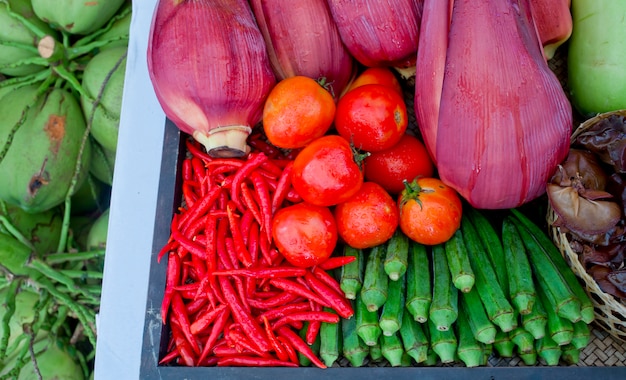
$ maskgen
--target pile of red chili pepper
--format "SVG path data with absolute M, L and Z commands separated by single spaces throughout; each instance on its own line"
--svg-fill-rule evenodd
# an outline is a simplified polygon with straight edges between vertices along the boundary
M 334 277 L 327 272 L 348 263 L 353 257 L 336 256 L 312 268 L 301 268 L 289 264 L 272 243 L 271 224 L 272 216 L 279 208 L 302 201 L 291 185 L 292 158 L 251 135 L 249 142 L 253 149 L 245 158 L 213 158 L 204 153 L 192 139 L 187 141 L 188 156 L 182 162 L 182 185 L 183 203 L 172 219 L 170 239 L 159 253 L 159 261 L 167 255 L 166 286 L 162 306 L 162 320 L 171 330 L 167 352 L 159 363 L 192 366 L 299 366 L 298 352 L 320 368 L 326 367 L 310 348 L 317 336 L 322 322 L 336 323 L 353 315 L 353 310 Z M 307 331 L 303 340 L 298 333 L 305 325 Z

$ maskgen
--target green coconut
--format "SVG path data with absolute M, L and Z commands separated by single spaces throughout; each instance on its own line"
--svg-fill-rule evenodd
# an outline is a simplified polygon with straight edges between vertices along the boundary
M 8 324 L 9 332 L 8 347 L 13 344 L 24 334 L 23 325 L 33 323 L 36 315 L 34 311 L 36 305 L 41 296 L 33 290 L 23 286 L 15 296 L 15 308 Z M 0 317 L 3 318 L 9 311 L 6 301 L 8 296 L 9 288 L 6 287 L 0 290 Z M 38 313 L 38 319 L 42 320 L 46 318 L 47 310 L 41 309 Z M 0 336 L 3 336 L 5 332 L 5 327 L 0 322 Z
M 93 32 L 97 30 L 107 23 L 112 16 L 120 9 L 125 0 L 90 1 L 78 0 L 32 0 L 32 6 L 35 13 L 42 20 L 49 23 L 58 29 L 73 34 L 85 35 Z
M 102 249 L 106 248 L 106 244 L 108 231 L 109 215 L 109 208 L 98 217 L 92 226 L 89 232 L 87 240 L 87 249 L 90 250 Z
M 92 146 L 92 158 L 89 170 L 93 176 L 107 185 L 112 186 L 116 153 L 117 152 L 105 149 L 97 142 L 93 141 Z
M 72 94 L 62 89 L 47 89 L 43 95 L 37 97 L 37 86 L 27 86 L 5 95 L 0 103 L 0 175 L 3 181 L 0 187 L 0 198 L 31 213 L 46 211 L 62 203 L 70 189 L 86 128 L 80 105 Z M 91 159 L 91 144 L 84 144 L 77 181 L 73 189 L 78 190 L 86 177 Z M 6 156 L 1 156 L 2 151 L 6 151 Z M 6 147 L 8 140 L 10 144 L 7 151 Z M 19 124 L 23 113 L 23 122 Z M 9 139 L 14 131 L 13 139 Z
M 129 2 L 122 6 L 118 15 L 123 14 L 123 16 L 113 22 L 109 29 L 96 38 L 96 41 L 112 41 L 99 48 L 102 50 L 113 47 L 127 47 L 129 42 L 130 27 L 132 16 L 131 10 L 132 6 Z M 128 10 L 124 9 L 128 7 Z
M 81 96 L 81 102 L 86 120 L 89 121 L 94 108 L 94 103 L 103 89 L 102 96 L 99 100 L 92 122 L 91 133 L 94 139 L 106 149 L 112 152 L 116 152 L 122 100 L 125 72 L 127 47 L 123 46 L 110 48 L 102 51 L 93 57 L 85 68 L 82 80 L 82 86 L 88 96 Z
M 23 244 L 14 237 L 0 232 L 0 262 L 4 270 L 6 270 L 13 275 L 20 276 L 30 276 L 29 280 L 36 281 L 40 275 L 32 269 L 26 266 L 32 255 L 32 251 L 27 246 Z
M 0 45 L 0 73 L 11 76 L 18 76 L 32 74 L 43 69 L 43 66 L 34 64 L 17 64 L 18 62 L 40 57 L 36 49 L 38 40 L 35 33 L 26 26 L 22 21 L 11 15 L 11 12 L 20 15 L 30 22 L 41 31 L 54 37 L 58 34 L 46 24 L 34 15 L 30 0 L 8 0 L 9 7 L 6 2 L 0 2 L 0 40 L 23 45 L 24 47 L 18 46 Z
M 37 213 L 29 213 L 17 206 L 9 205 L 5 216 L 0 210 L 0 214 L 7 218 L 11 223 L 25 238 L 31 242 L 39 254 L 43 254 L 56 251 L 59 242 L 62 229 L 62 216 L 58 207 L 53 209 Z M 7 230 L 2 233 L 8 233 Z
M 110 187 L 90 174 L 87 179 L 78 190 L 71 198 L 71 215 L 73 216 L 93 214 L 94 213 L 102 210 L 105 204 L 108 204 L 107 194 Z

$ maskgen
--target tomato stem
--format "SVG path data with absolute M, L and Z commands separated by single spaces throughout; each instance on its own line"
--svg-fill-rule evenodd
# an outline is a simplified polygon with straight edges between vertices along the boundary
M 419 193 L 423 190 L 418 184 L 416 179 L 409 183 L 408 180 L 404 179 L 403 182 L 405 189 L 402 195 L 402 199 L 401 203 L 404 204 L 410 200 L 413 199 L 422 207 L 421 201 L 419 197 Z

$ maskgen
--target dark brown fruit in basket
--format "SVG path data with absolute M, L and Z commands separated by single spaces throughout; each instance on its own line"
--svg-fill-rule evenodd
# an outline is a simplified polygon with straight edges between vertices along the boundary
M 619 115 L 612 115 L 602 119 L 594 125 L 578 135 L 574 143 L 575 145 L 579 145 L 592 152 L 598 155 L 603 162 L 613 166 L 615 171 L 619 173 L 626 173 L 626 117 Z
M 606 190 L 619 200 L 621 198 L 622 210 L 623 214 L 622 217 L 626 216 L 626 174 L 613 173 L 608 179 Z
M 560 166 L 553 176 L 550 182 L 562 186 L 576 186 L 581 190 L 604 190 L 606 185 L 607 175 L 605 171 L 601 166 L 594 154 L 590 152 L 578 149 L 570 149 L 568 156 L 564 162 Z
M 626 299 L 626 293 L 622 291 L 613 284 L 608 278 L 609 274 L 613 271 L 611 269 L 602 265 L 595 265 L 588 269 L 588 273 L 593 277 L 603 292 L 607 293 L 619 298 Z
M 623 293 L 626 293 L 626 269 L 620 269 L 622 270 L 617 270 L 612 272 L 607 275 L 607 279 L 618 289 Z

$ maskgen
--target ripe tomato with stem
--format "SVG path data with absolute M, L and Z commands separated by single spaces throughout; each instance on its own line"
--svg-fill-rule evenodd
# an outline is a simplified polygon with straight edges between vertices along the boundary
M 417 178 L 411 181 L 404 181 L 405 188 L 397 199 L 400 217 L 399 225 L 402 231 L 411 239 L 421 244 L 432 245 L 443 243 L 450 239 L 460 226 L 462 214 L 462 204 L 458 193 L 453 189 L 437 178 Z

